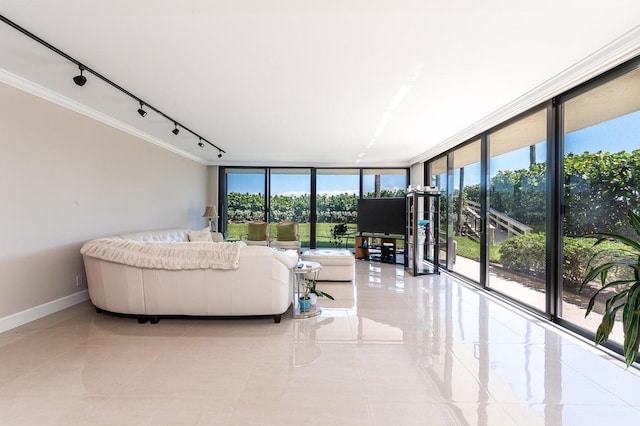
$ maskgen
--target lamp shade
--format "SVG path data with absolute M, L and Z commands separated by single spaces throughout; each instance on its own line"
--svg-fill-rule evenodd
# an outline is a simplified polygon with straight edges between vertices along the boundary
M 218 218 L 217 207 L 214 205 L 207 205 L 203 217 L 208 218 Z

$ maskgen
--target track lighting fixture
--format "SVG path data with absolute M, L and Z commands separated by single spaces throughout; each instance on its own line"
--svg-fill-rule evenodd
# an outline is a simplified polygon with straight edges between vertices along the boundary
M 83 72 L 85 68 L 81 65 L 79 65 L 80 73 L 81 74 L 74 77 L 73 78 L 74 83 L 79 86 L 83 86 L 86 82 L 87 81 L 86 77 L 83 76 Z
M 74 82 L 77 86 L 82 86 L 88 82 L 82 71 L 86 71 L 96 78 L 128 96 L 132 99 L 140 103 L 140 107 L 137 111 L 141 117 L 145 117 L 148 113 L 144 108 L 150 109 L 158 115 L 174 123 L 174 128 L 171 132 L 177 135 L 183 130 L 199 138 L 198 146 L 202 148 L 207 144 L 213 148 L 219 150 L 219 158 L 226 152 L 216 145 L 205 139 L 203 140 L 201 136 L 190 128 L 180 124 L 180 130 L 176 120 L 152 105 L 143 102 L 140 98 L 109 79 L 102 75 L 92 68 L 86 67 L 79 61 L 12 21 L 0 14 L 0 21 L 6 24 L 30 38 L 36 42 L 79 67 L 80 74 L 72 78 Z
M 140 116 L 144 117 L 148 114 L 147 113 L 143 108 L 144 105 L 143 102 L 140 101 L 140 108 L 136 111 L 138 112 Z

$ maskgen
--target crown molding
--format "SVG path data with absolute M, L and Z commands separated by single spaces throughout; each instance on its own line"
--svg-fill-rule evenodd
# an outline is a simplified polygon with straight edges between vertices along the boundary
M 1 82 L 51 102 L 60 106 L 101 122 L 109 126 L 120 130 L 133 136 L 158 146 L 169 151 L 204 165 L 206 165 L 205 161 L 189 153 L 179 149 L 151 135 L 122 122 L 53 91 L 0 68 L 0 82 Z
M 245 162 L 222 161 L 213 163 L 206 164 L 209 166 L 232 167 L 255 167 L 288 168 L 406 168 L 410 167 L 410 163 L 408 161 L 404 162 L 359 162 L 326 162 L 324 163 L 314 162 Z
M 477 136 L 483 132 L 551 99 L 635 57 L 640 55 L 640 24 L 612 42 L 570 67 L 484 118 L 419 155 L 410 159 L 409 164 L 414 164 L 426 161 L 452 148 Z

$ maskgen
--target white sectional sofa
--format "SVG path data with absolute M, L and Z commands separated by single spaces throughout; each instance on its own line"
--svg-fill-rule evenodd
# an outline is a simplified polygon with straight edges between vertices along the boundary
M 162 316 L 184 315 L 193 316 L 237 316 L 272 315 L 275 322 L 280 322 L 281 316 L 291 306 L 292 294 L 292 268 L 298 263 L 297 251 L 277 251 L 269 247 L 249 246 L 241 242 L 189 242 L 190 231 L 186 229 L 170 229 L 157 231 L 142 232 L 92 240 L 84 244 L 81 250 L 86 270 L 89 293 L 92 303 L 100 310 L 137 316 L 140 323 L 150 320 L 154 324 Z

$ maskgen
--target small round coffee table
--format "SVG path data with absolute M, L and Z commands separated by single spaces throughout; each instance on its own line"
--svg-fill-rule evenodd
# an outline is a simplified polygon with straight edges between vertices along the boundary
M 307 274 L 313 274 L 313 279 L 317 279 L 318 274 L 322 267 L 320 263 L 308 261 L 300 261 L 293 269 L 295 277 L 294 279 L 293 294 L 293 318 L 295 319 L 316 317 L 321 314 L 322 310 L 320 304 L 311 305 L 309 311 L 304 312 L 300 312 L 299 295 L 302 291 L 301 287 L 305 282 Z

